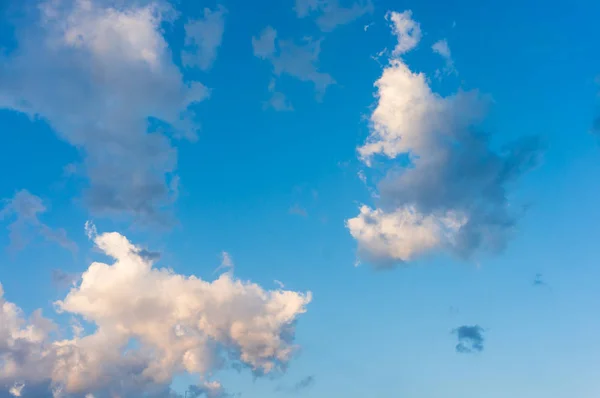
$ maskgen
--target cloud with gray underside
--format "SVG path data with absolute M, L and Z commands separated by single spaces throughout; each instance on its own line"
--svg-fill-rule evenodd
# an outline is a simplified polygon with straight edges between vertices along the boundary
M 177 196 L 177 151 L 173 143 L 179 139 L 196 140 L 198 125 L 195 110 L 196 104 L 208 97 L 210 90 L 199 82 L 185 81 L 163 34 L 163 26 L 170 23 L 176 14 L 167 3 L 143 2 L 116 2 L 58 1 L 42 0 L 37 7 L 31 7 L 26 16 L 27 23 L 17 23 L 15 28 L 16 48 L 9 53 L 0 55 L 0 109 L 9 109 L 46 122 L 60 139 L 76 148 L 83 160 L 82 171 L 86 178 L 86 188 L 82 199 L 93 215 L 134 221 L 141 225 L 169 225 L 173 222 L 170 208 Z M 210 52 L 200 63 L 207 66 L 214 61 L 215 53 Z M 218 43 L 196 42 L 199 46 L 213 51 Z

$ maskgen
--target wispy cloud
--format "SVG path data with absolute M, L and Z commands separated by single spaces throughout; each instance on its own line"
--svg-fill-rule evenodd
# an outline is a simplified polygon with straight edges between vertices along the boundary
M 187 66 L 196 66 L 203 70 L 207 70 L 211 68 L 217 57 L 217 51 L 221 45 L 224 32 L 225 22 L 225 15 L 227 11 L 224 7 L 220 6 L 213 10 L 205 7 L 202 17 L 188 21 L 185 25 L 185 48 L 182 53 L 182 62 Z
M 328 73 L 319 72 L 318 62 L 321 46 L 321 40 L 314 40 L 311 38 L 304 38 L 300 44 L 290 40 L 282 40 L 278 38 L 277 30 L 269 26 L 264 29 L 258 36 L 252 38 L 252 43 L 254 55 L 259 58 L 267 61 L 271 64 L 274 76 L 278 78 L 284 74 L 302 81 L 313 83 L 318 98 L 320 98 L 325 94 L 326 88 L 336 82 Z M 269 86 L 269 90 L 273 92 L 275 83 L 272 80 Z M 291 105 L 285 101 L 286 105 L 279 110 L 287 110 Z
M 45 240 L 56 243 L 74 254 L 78 252 L 78 247 L 73 241 L 68 238 L 65 230 L 60 228 L 54 229 L 40 221 L 39 217 L 48 210 L 43 203 L 42 199 L 30 193 L 26 190 L 22 190 L 15 193 L 12 198 L 4 200 L 4 205 L 0 210 L 0 220 L 14 219 L 8 226 L 10 241 L 10 249 L 14 252 L 21 250 L 30 242 L 33 237 L 37 235 L 43 237 Z
M 450 75 L 452 74 L 457 75 L 458 73 L 454 65 L 454 63 L 448 43 L 446 39 L 442 39 L 433 44 L 432 47 L 433 52 L 441 56 L 445 62 L 444 68 L 436 70 L 436 77 L 440 78 L 444 75 Z
M 292 394 L 296 394 L 304 391 L 310 388 L 314 385 L 315 381 L 315 377 L 313 375 L 309 375 L 295 383 L 293 386 L 285 387 L 287 386 L 278 386 L 276 389 L 277 392 L 283 392 Z
M 371 0 L 359 0 L 346 7 L 342 6 L 338 0 L 296 0 L 294 8 L 298 17 L 303 18 L 314 15 L 316 18 L 316 22 L 320 29 L 325 32 L 331 31 L 341 25 L 345 25 L 354 21 L 366 14 L 372 13 L 374 8 Z

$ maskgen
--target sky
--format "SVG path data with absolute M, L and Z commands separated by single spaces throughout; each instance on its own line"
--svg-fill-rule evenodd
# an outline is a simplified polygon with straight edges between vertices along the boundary
M 173 0 L 0 0 L 0 351 L 0 398 L 269 397 L 530 398 L 596 398 L 600 392 L 600 321 L 599 256 L 600 99 L 599 4 L 590 0 L 544 2 L 340 0 L 223 1 Z

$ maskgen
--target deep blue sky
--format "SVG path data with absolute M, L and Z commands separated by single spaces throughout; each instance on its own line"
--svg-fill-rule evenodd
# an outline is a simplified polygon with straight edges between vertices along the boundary
M 224 0 L 224 34 L 210 70 L 183 68 L 183 81 L 199 81 L 213 92 L 194 109 L 201 128 L 196 142 L 173 139 L 180 182 L 176 201 L 168 206 L 177 224 L 164 228 L 137 224 L 128 217 L 105 217 L 93 212 L 83 198 L 90 175 L 65 176 L 65 165 L 85 161 L 88 153 L 47 122 L 47 115 L 31 118 L 1 101 L 13 70 L 0 64 L 0 171 L 0 197 L 9 200 L 23 188 L 42 199 L 47 208 L 38 219 L 53 229 L 63 228 L 80 249 L 74 254 L 34 231 L 31 242 L 22 250 L 12 251 L 8 228 L 13 216 L 2 219 L 0 238 L 0 278 L 7 300 L 19 305 L 28 314 L 38 308 L 64 326 L 69 320 L 53 311 L 52 302 L 65 297 L 69 289 L 52 282 L 53 269 L 78 274 L 102 257 L 87 239 L 83 224 L 92 219 L 100 232 L 119 231 L 134 243 L 162 254 L 158 267 L 170 267 L 177 273 L 213 280 L 222 250 L 234 257 L 236 277 L 275 290 L 279 280 L 291 291 L 312 291 L 313 299 L 296 324 L 296 343 L 301 347 L 284 374 L 254 379 L 250 371 L 219 370 L 215 377 L 232 393 L 264 398 L 295 394 L 313 397 L 504 398 L 594 398 L 600 390 L 596 369 L 600 368 L 598 263 L 600 155 L 597 138 L 590 130 L 598 109 L 598 87 L 594 80 L 600 73 L 599 32 L 597 26 L 600 4 L 593 1 L 550 2 L 434 1 L 374 1 L 372 11 L 326 32 L 317 26 L 318 12 L 301 19 L 294 13 L 294 0 L 252 2 Z M 360 204 L 377 205 L 356 172 L 366 169 L 356 154 L 370 132 L 368 119 L 377 103 L 374 84 L 387 64 L 389 54 L 373 59 L 384 48 L 391 50 L 397 42 L 384 15 L 389 11 L 411 10 L 423 33 L 418 46 L 402 58 L 412 71 L 428 74 L 432 90 L 444 96 L 463 90 L 477 90 L 491 97 L 491 106 L 480 128 L 491 134 L 492 149 L 529 134 L 540 135 L 544 150 L 539 164 L 509 187 L 511 202 L 526 206 L 505 249 L 495 254 L 480 250 L 465 260 L 444 249 L 430 253 L 387 270 L 378 270 L 366 261 L 355 267 L 357 245 L 344 223 L 357 215 Z M 276 87 L 293 104 L 293 111 L 279 111 L 265 106 L 273 73 L 271 62 L 253 55 L 252 37 L 258 37 L 266 26 L 273 26 L 279 37 L 302 43 L 303 36 L 321 40 L 317 67 L 335 80 L 319 99 L 312 83 L 284 73 L 276 79 Z M 19 48 L 20 32 L 41 23 L 16 1 L 4 0 L 0 29 L 1 62 L 7 66 Z M 161 31 L 179 68 L 185 20 L 201 17 L 204 7 L 215 9 L 217 2 L 174 1 L 180 16 Z M 457 353 L 455 327 L 481 325 L 485 339 L 482 352 Z M 431 51 L 432 44 L 446 38 L 457 73 L 435 79 L 435 70 L 443 67 L 443 59 Z M 178 390 L 197 379 L 179 375 L 173 384 Z M 43 65 L 32 69 L 41 80 L 52 78 Z M 383 171 L 372 169 L 367 172 L 370 188 Z M 306 376 L 314 379 L 303 388 L 294 388 Z M 533 285 L 538 273 L 544 283 Z

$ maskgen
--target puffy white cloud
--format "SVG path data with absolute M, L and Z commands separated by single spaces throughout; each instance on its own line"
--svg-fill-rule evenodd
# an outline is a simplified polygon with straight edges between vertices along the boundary
M 221 44 L 224 31 L 226 9 L 222 6 L 217 8 L 213 11 L 205 7 L 203 17 L 195 20 L 192 20 L 185 24 L 186 39 L 185 40 L 186 48 L 182 54 L 182 62 L 187 66 L 196 66 L 204 70 L 210 69 L 217 57 L 217 51 Z
M 139 254 L 141 250 L 117 232 L 92 236 L 97 247 L 115 261 L 111 264 L 95 262 L 83 273 L 81 280 L 56 306 L 58 311 L 76 317 L 81 317 L 96 329 L 86 334 L 79 328 L 72 339 L 55 340 L 49 337 L 54 325 L 37 313 L 27 322 L 16 305 L 0 299 L 0 384 L 9 385 L 15 382 L 30 384 L 50 383 L 57 396 L 74 397 L 92 393 L 95 397 L 113 396 L 130 397 L 146 394 L 158 397 L 166 396 L 173 376 L 185 372 L 198 375 L 205 395 L 215 397 L 224 392 L 219 383 L 207 380 L 215 371 L 233 364 L 245 365 L 258 374 L 264 374 L 284 368 L 295 352 L 293 341 L 295 322 L 311 299 L 311 295 L 281 289 L 268 291 L 255 284 L 235 279 L 231 273 L 224 273 L 212 282 L 176 274 L 172 270 L 153 268 L 153 260 Z
M 320 52 L 321 40 L 314 40 L 310 38 L 304 38 L 303 43 L 298 44 L 290 40 L 284 40 L 278 39 L 276 30 L 269 26 L 263 30 L 259 36 L 252 38 L 252 43 L 254 54 L 256 57 L 269 61 L 272 65 L 274 76 L 279 77 L 284 74 L 306 82 L 313 82 L 318 98 L 324 94 L 328 86 L 336 82 L 329 74 L 318 71 L 318 60 Z M 289 110 L 291 106 L 283 97 L 284 101 L 283 106 L 279 106 L 280 110 Z M 274 84 L 272 80 L 269 87 L 270 92 L 274 92 Z
M 141 222 L 156 221 L 165 222 L 166 218 L 161 210 L 171 203 L 176 193 L 176 152 L 166 134 L 194 139 L 197 126 L 189 106 L 208 97 L 209 90 L 200 83 L 184 83 L 181 73 L 172 60 L 172 55 L 162 34 L 161 23 L 171 20 L 173 13 L 171 7 L 157 1 L 138 1 L 126 2 L 78 0 L 44 0 L 34 9 L 38 12 L 16 27 L 17 48 L 0 58 L 0 107 L 16 110 L 46 120 L 62 139 L 79 149 L 84 159 L 84 168 L 90 182 L 84 199 L 95 214 L 127 216 Z
M 420 255 L 436 248 L 451 245 L 456 233 L 465 223 L 465 219 L 455 214 L 449 213 L 442 217 L 438 217 L 419 213 L 414 207 L 408 206 L 401 207 L 390 212 L 385 212 L 380 209 L 374 209 L 362 205 L 359 216 L 347 221 L 347 226 L 352 236 L 359 242 L 359 255 L 375 263 L 384 265 L 392 260 L 409 261 Z
M 320 29 L 326 32 L 334 30 L 338 26 L 350 23 L 364 15 L 373 12 L 373 5 L 371 0 L 363 0 L 357 1 L 346 7 L 342 6 L 338 0 L 296 0 L 295 5 L 295 10 L 298 17 L 303 18 L 313 14 L 317 14 L 316 22 Z
M 30 240 L 33 234 L 38 234 L 47 240 L 58 244 L 73 253 L 77 252 L 78 248 L 76 244 L 68 238 L 64 229 L 53 229 L 40 221 L 38 216 L 48 211 L 41 198 L 30 193 L 26 190 L 19 190 L 12 198 L 4 200 L 5 206 L 0 209 L 0 220 L 7 218 L 13 217 L 14 221 L 8 225 L 11 248 L 14 252 L 23 249 Z
M 367 166 L 372 167 L 374 158 L 378 155 L 393 161 L 382 164 L 387 168 L 387 175 L 378 184 L 379 197 L 377 209 L 363 206 L 359 215 L 347 221 L 348 228 L 358 242 L 359 256 L 377 265 L 385 265 L 412 260 L 418 256 L 437 249 L 446 249 L 461 256 L 468 256 L 479 248 L 496 250 L 502 248 L 513 231 L 517 218 L 515 211 L 510 209 L 508 186 L 522 174 L 537 164 L 540 146 L 537 137 L 527 137 L 495 151 L 490 148 L 489 136 L 480 132 L 478 126 L 484 117 L 490 100 L 475 91 L 459 91 L 447 97 L 431 91 L 426 74 L 413 72 L 400 56 L 416 47 L 421 36 L 419 24 L 412 19 L 410 10 L 402 13 L 387 13 L 398 43 L 380 78 L 375 82 L 377 103 L 370 117 L 370 133 L 364 145 L 358 148 L 359 157 Z

